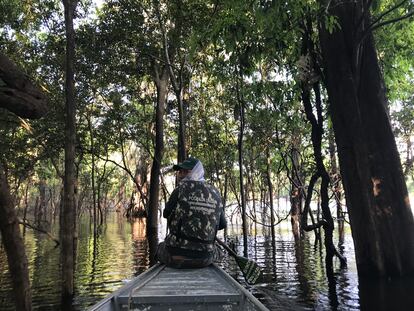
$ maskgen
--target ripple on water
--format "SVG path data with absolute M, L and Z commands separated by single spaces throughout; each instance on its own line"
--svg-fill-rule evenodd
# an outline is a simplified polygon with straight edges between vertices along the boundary
M 257 262 L 264 269 L 262 283 L 254 286 L 247 285 L 236 263 L 227 253 L 223 253 L 219 265 L 233 277 L 244 285 L 272 310 L 388 310 L 411 310 L 414 304 L 412 290 L 414 286 L 412 281 L 376 283 L 364 282 L 360 284 L 356 271 L 352 239 L 349 231 L 345 236 L 342 246 L 345 255 L 348 259 L 348 268 L 344 270 L 339 269 L 339 262 L 334 259 L 334 282 L 328 282 L 324 265 L 325 252 L 323 247 L 315 246 L 313 235 L 309 233 L 297 246 L 289 230 L 283 229 L 276 232 L 275 248 L 274 252 L 269 234 L 248 238 L 249 257 Z M 83 219 L 80 225 L 76 270 L 76 291 L 73 303 L 75 310 L 84 310 L 123 285 L 125 280 L 130 279 L 146 270 L 149 265 L 148 244 L 145 238 L 145 224 L 139 221 L 131 223 L 119 219 L 109 214 L 107 224 L 97 236 L 93 235 L 88 222 Z M 60 301 L 59 262 L 60 250 L 55 248 L 53 242 L 43 236 L 27 231 L 25 239 L 33 289 L 33 310 L 60 310 Z M 4 250 L 0 248 L 0 310 L 14 310 L 11 300 L 11 287 Z M 229 230 L 229 241 L 233 242 L 239 254 L 243 254 L 242 238 Z

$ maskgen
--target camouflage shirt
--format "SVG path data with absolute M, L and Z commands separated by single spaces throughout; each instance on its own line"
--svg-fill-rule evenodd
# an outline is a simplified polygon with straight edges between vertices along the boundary
M 214 240 L 218 229 L 223 229 L 226 225 L 222 204 L 221 197 L 217 189 L 213 186 L 201 181 L 182 181 L 179 185 L 173 192 L 167 204 L 163 214 L 165 218 L 168 218 L 168 223 L 170 232 L 165 241 L 167 246 L 181 249 L 205 252 L 212 252 L 214 247 Z

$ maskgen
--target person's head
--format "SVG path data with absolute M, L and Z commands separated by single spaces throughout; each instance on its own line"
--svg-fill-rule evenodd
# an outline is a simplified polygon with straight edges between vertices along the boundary
M 192 171 L 197 164 L 201 165 L 201 162 L 197 159 L 193 157 L 189 157 L 184 161 L 173 166 L 173 170 L 177 171 L 177 175 L 178 181 L 180 181 L 187 177 L 191 175 Z

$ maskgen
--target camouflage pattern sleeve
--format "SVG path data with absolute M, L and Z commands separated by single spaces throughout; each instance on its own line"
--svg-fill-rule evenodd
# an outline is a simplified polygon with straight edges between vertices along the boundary
M 175 188 L 166 204 L 165 208 L 163 212 L 163 216 L 164 218 L 168 218 L 172 213 L 173 212 L 177 205 L 179 192 L 178 188 L 179 187 Z

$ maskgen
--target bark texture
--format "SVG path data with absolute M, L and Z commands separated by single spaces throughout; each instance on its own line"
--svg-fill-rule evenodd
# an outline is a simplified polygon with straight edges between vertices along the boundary
M 153 162 L 151 170 L 150 185 L 147 221 L 147 229 L 148 233 L 156 233 L 158 226 L 158 209 L 160 185 L 159 181 L 160 177 L 160 171 L 164 148 L 164 126 L 163 119 L 168 90 L 168 68 L 164 65 L 160 75 L 156 69 L 156 74 L 155 81 L 157 89 L 157 101 L 155 121 L 155 146 Z
M 322 24 L 320 38 L 334 131 L 337 144 L 340 166 L 352 230 L 358 271 L 360 275 L 381 276 L 398 276 L 414 274 L 414 222 L 399 156 L 387 111 L 387 103 L 382 75 L 378 63 L 372 34 L 369 29 L 370 19 L 366 6 L 371 1 L 331 1 L 328 12 L 337 17 L 341 28 L 329 33 Z
M 18 218 L 14 206 L 7 179 L 2 165 L 0 163 L 0 228 L 2 240 L 7 256 L 9 268 L 12 280 L 16 310 L 21 311 L 31 310 L 31 295 L 28 266 L 24 243 L 20 231 Z M 6 56 L 0 52 L 0 107 L 8 110 L 23 118 L 41 118 L 47 111 L 47 101 L 45 96 L 13 62 Z
M 24 243 L 20 231 L 19 224 L 8 184 L 2 165 L 0 163 L 0 226 L 2 241 L 7 254 L 8 263 L 14 291 L 15 305 L 17 311 L 24 311 L 31 310 L 31 294 L 29 276 L 28 263 L 26 255 Z
M 23 118 L 39 118 L 45 114 L 47 110 L 47 101 L 45 95 L 30 81 L 28 76 L 23 73 L 7 56 L 0 52 L 0 108 L 4 108 Z
M 75 190 L 76 178 L 75 155 L 76 133 L 76 117 L 75 96 L 74 73 L 75 43 L 75 34 L 73 26 L 73 19 L 77 1 L 69 0 L 63 0 L 65 15 L 66 41 L 66 74 L 65 87 L 66 99 L 65 110 L 66 114 L 65 123 L 65 166 L 64 189 L 61 237 L 62 291 L 63 300 L 69 298 L 74 294 L 74 275 L 75 227 L 76 203 Z

